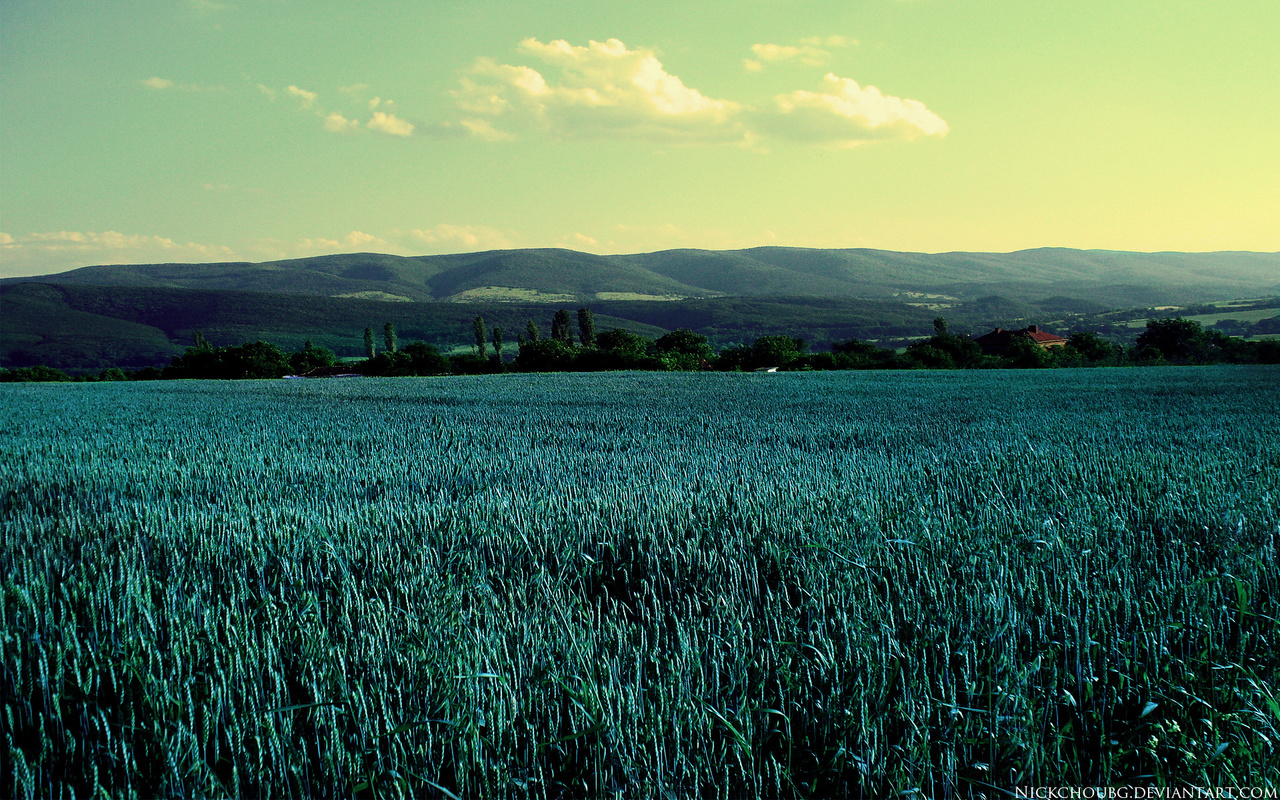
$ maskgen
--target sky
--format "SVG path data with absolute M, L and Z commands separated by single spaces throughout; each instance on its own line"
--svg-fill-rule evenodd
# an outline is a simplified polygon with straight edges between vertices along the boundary
M 273 260 L 346 251 L 414 255 L 522 247 L 563 247 L 595 253 L 633 253 L 685 247 L 731 249 L 767 245 L 1001 252 L 1044 246 L 1149 251 L 1280 250 L 1280 7 L 1272 0 L 655 0 L 640 5 L 603 0 L 127 0 L 4 0 L 0 5 L 0 276 L 45 274 L 91 264 Z

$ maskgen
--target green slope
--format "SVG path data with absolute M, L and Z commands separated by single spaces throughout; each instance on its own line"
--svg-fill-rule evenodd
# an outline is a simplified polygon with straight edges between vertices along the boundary
M 722 295 L 893 298 L 913 292 L 943 294 L 969 300 L 995 294 L 1030 303 L 1051 297 L 1112 307 L 1195 303 L 1280 293 L 1280 253 L 1139 253 L 1046 248 L 1009 253 L 905 253 L 861 249 L 839 250 L 769 247 L 734 251 L 674 250 L 632 255 L 601 256 L 560 249 L 505 250 L 455 255 L 406 257 L 364 253 L 327 256 L 254 264 L 137 265 L 88 267 L 49 277 L 8 279 L 0 283 L 45 282 L 61 284 L 250 291 L 330 297 L 374 293 L 410 300 L 446 300 L 491 286 L 589 301 L 602 291 L 691 298 Z
M 10 367 L 41 363 L 66 369 L 163 365 L 190 344 L 197 330 L 218 346 L 262 339 L 296 350 L 306 338 L 346 356 L 362 355 L 364 327 L 373 327 L 380 341 L 383 323 L 393 322 L 402 343 L 420 339 L 448 348 L 472 343 L 474 316 L 483 315 L 489 328 L 502 327 L 513 353 L 517 336 L 532 319 L 546 336 L 556 307 L 540 304 L 401 303 L 246 292 L 134 287 L 64 286 L 21 282 L 0 287 L 4 324 L 0 326 L 0 365 Z M 926 333 L 936 312 L 899 303 L 832 298 L 747 298 L 739 297 L 660 302 L 630 301 L 591 302 L 598 331 L 619 327 L 653 337 L 682 326 L 707 334 L 717 346 L 749 341 L 761 335 L 800 335 L 819 347 L 846 338 L 899 338 Z M 577 303 L 559 306 L 573 310 Z

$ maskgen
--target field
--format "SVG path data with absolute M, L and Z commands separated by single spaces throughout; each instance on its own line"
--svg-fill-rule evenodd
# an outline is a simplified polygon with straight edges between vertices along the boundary
M 1189 369 L 750 374 L 611 374 L 422 379 L 0 386 L 3 797 L 771 797 L 1000 796 L 1013 787 L 1123 784 L 1276 786 L 1280 769 L 1280 369 L 1210 367 Z

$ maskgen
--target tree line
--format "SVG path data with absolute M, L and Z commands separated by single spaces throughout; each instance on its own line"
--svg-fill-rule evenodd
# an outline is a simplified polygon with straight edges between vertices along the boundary
M 200 331 L 195 334 L 193 345 L 163 369 L 147 368 L 131 372 L 112 367 L 95 376 L 78 376 L 75 380 L 235 379 L 332 374 L 337 371 L 370 376 L 415 376 L 491 374 L 511 372 L 603 371 L 618 370 L 699 371 L 898 369 L 982 369 L 1280 363 L 1280 340 L 1244 340 L 1181 317 L 1149 320 L 1133 348 L 1126 348 L 1089 331 L 1072 334 L 1063 347 L 1043 348 L 1027 337 L 1014 336 L 1005 352 L 992 356 L 970 337 L 950 333 L 944 318 L 935 319 L 933 335 L 898 351 L 855 339 L 834 343 L 830 351 L 809 352 L 804 338 L 766 335 L 746 344 L 714 351 L 706 337 L 688 329 L 677 329 L 655 339 L 617 328 L 597 334 L 592 310 L 582 307 L 575 317 L 563 308 L 554 314 L 547 338 L 533 319 L 516 336 L 516 355 L 509 361 L 506 334 L 501 327 L 489 328 L 481 315 L 472 320 L 473 351 L 445 356 L 436 346 L 418 341 L 401 348 L 393 323 L 383 325 L 381 352 L 373 328 L 364 330 L 365 359 L 341 364 L 333 351 L 308 341 L 296 352 L 286 353 L 274 344 L 261 341 L 228 347 L 213 347 Z M 69 375 L 45 365 L 0 371 L 0 381 L 69 381 Z

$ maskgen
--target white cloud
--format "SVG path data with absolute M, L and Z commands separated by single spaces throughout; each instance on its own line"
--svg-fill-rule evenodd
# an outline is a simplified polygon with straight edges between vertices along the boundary
M 464 118 L 436 126 L 440 132 L 463 131 L 475 138 L 492 141 L 515 138 L 518 133 L 539 132 L 565 139 L 597 137 L 632 138 L 684 143 L 735 143 L 758 152 L 768 152 L 763 143 L 769 137 L 792 142 L 847 147 L 871 140 L 904 139 L 946 135 L 948 124 L 918 101 L 886 95 L 874 86 L 860 87 L 855 81 L 828 74 L 820 91 L 799 91 L 780 95 L 757 106 L 706 96 L 667 71 L 650 50 L 628 48 L 616 38 L 577 47 L 561 39 L 547 43 L 531 38 L 520 43 L 520 50 L 552 68 L 546 72 L 527 65 L 512 65 L 481 58 L 452 94 Z M 857 41 L 841 36 L 805 38 L 795 45 L 757 44 L 752 49 L 757 58 L 744 61 L 747 70 L 764 70 L 764 62 L 793 60 L 814 65 L 831 55 L 825 48 L 853 46 Z
M 144 86 L 150 89 L 160 91 L 172 89 L 185 92 L 225 92 L 227 87 L 219 85 L 181 84 L 169 79 L 154 76 L 139 82 Z
M 811 44 L 798 45 L 755 44 L 750 48 L 760 62 L 772 62 L 796 60 L 811 66 L 818 66 L 824 63 L 831 55 L 828 51 Z
M 313 107 L 318 97 L 318 93 L 302 89 L 295 85 L 291 85 L 286 88 L 286 93 L 291 96 L 299 98 L 303 108 L 309 108 Z
M 323 237 L 301 239 L 296 242 L 291 249 L 279 251 L 277 258 L 294 257 L 342 252 L 377 252 L 382 253 L 391 252 L 396 253 L 403 252 L 403 248 L 398 247 L 384 239 L 358 230 L 353 230 L 344 236 L 335 239 Z
M 665 70 L 651 50 L 630 50 L 617 38 L 576 47 L 561 39 L 547 43 L 531 38 L 520 43 L 520 50 L 559 71 L 550 78 L 530 66 L 501 64 L 485 58 L 479 61 L 454 95 L 460 108 L 471 114 L 468 129 L 481 138 L 494 139 L 513 129 L 537 129 L 562 138 L 585 138 L 603 136 L 648 138 L 672 141 L 724 141 L 741 139 L 743 132 L 733 119 L 739 107 L 735 102 L 708 97 Z M 490 118 L 489 126 L 475 124 L 477 119 Z
M 3 256 L 0 276 L 38 275 L 91 265 L 108 264 L 209 261 L 224 260 L 234 255 L 229 247 L 192 242 L 180 243 L 168 237 L 139 234 L 127 234 L 111 230 L 102 232 L 62 231 L 33 233 L 18 237 L 0 233 L 0 252 Z
M 828 73 L 824 79 L 824 92 L 798 91 L 775 97 L 772 109 L 756 115 L 755 121 L 765 133 L 793 141 L 822 143 L 842 147 L 851 147 L 866 141 L 884 139 L 913 139 L 925 136 L 944 136 L 949 130 L 948 124 L 919 101 L 886 95 L 874 86 L 860 87 L 856 81 Z
M 498 230 L 483 226 L 467 225 L 439 224 L 431 228 L 410 230 L 409 234 L 418 241 L 433 246 L 432 250 L 445 251 L 505 249 L 512 246 L 511 240 Z
M 367 124 L 368 129 L 382 132 L 387 134 L 406 137 L 411 136 L 414 130 L 414 125 L 391 114 L 383 112 L 375 112 Z
M 350 120 L 344 117 L 339 112 L 332 112 L 323 118 L 323 127 L 328 131 L 336 133 L 345 133 L 359 130 L 360 124 L 357 120 Z

